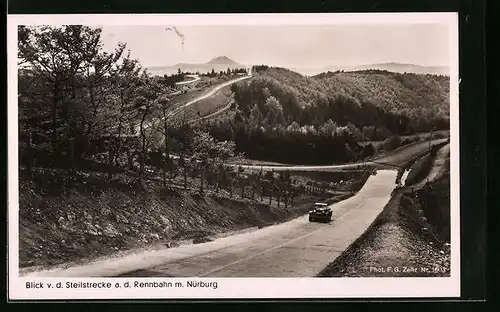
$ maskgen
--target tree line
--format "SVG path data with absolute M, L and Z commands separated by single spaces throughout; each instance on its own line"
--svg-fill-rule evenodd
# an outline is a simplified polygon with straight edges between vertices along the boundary
M 217 72 L 212 68 L 213 69 L 209 72 L 199 74 L 201 73 L 198 72 L 197 74 L 201 76 L 209 77 L 213 77 L 228 76 L 239 74 L 246 74 L 247 72 L 248 71 L 244 68 L 235 68 L 233 69 L 229 68 L 225 71 L 220 70 L 222 71 Z

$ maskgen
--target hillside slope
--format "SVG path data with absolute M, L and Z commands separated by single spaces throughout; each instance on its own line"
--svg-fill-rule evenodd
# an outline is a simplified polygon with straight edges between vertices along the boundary
M 303 67 L 289 68 L 292 70 L 307 76 L 313 76 L 330 71 L 332 72 L 339 71 L 351 71 L 349 72 L 365 70 L 383 70 L 398 73 L 432 74 L 439 75 L 449 75 L 450 71 L 449 66 L 426 66 L 411 64 L 406 64 L 394 62 L 388 63 L 369 64 L 359 65 L 348 65 L 340 66 L 336 65 L 323 67 Z
M 325 71 L 350 71 L 373 70 L 383 70 L 398 73 L 405 73 L 426 74 L 449 75 L 450 70 L 448 66 L 425 66 L 412 64 L 408 64 L 393 62 L 385 63 L 372 64 L 353 66 L 332 66 L 328 67 Z
M 445 76 L 392 73 L 385 71 L 360 71 L 358 72 L 340 72 L 321 75 L 315 77 L 326 89 L 328 93 L 346 93 L 354 97 L 360 103 L 372 103 L 388 111 L 396 113 L 400 113 L 409 117 L 416 116 L 421 117 L 432 116 L 447 117 L 449 114 L 449 79 Z

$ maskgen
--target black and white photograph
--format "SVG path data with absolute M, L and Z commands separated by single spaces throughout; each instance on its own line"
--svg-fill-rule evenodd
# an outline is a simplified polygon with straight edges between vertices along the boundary
M 295 297 L 413 296 L 458 295 L 459 254 L 458 157 L 458 27 L 455 13 L 374 14 L 266 14 L 115 16 L 9 16 L 9 140 L 9 232 L 9 260 L 10 290 L 25 298 L 133 298 L 256 297 Z

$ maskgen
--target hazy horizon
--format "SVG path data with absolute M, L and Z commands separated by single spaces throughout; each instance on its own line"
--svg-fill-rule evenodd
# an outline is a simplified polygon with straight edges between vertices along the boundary
M 103 26 L 102 40 L 106 50 L 112 50 L 119 41 L 126 43 L 131 52 L 131 57 L 138 59 L 144 67 L 170 66 L 180 63 L 205 63 L 218 56 L 225 56 L 243 65 L 265 64 L 290 68 L 315 68 L 333 66 L 355 66 L 388 63 L 396 63 L 438 67 L 449 67 L 449 42 L 447 24 L 369 25 L 262 25 L 250 26 L 245 25 L 203 26 L 177 26 L 178 30 L 185 38 L 183 48 L 180 37 L 173 32 L 165 29 L 173 25 L 162 26 Z

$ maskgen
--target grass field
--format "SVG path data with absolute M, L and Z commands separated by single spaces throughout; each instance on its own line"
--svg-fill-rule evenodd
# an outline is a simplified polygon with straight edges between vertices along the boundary
M 224 78 L 200 77 L 200 80 L 192 84 L 186 85 L 180 88 L 189 88 L 187 93 L 176 95 L 171 98 L 172 102 L 175 103 L 173 107 L 183 104 L 192 100 L 210 91 L 214 87 L 229 80 L 230 79 Z
M 429 138 L 429 133 L 420 133 L 418 134 L 405 136 L 401 136 L 401 140 L 413 140 L 416 138 L 420 138 L 420 140 L 428 140 Z M 439 131 L 435 131 L 432 135 L 433 139 L 448 137 L 450 132 L 449 130 L 440 130 Z M 384 141 L 362 141 L 364 142 L 359 142 L 360 145 L 372 144 L 377 150 L 379 147 Z
M 223 88 L 213 96 L 198 102 L 189 107 L 185 112 L 186 114 L 186 118 L 189 119 L 206 116 L 213 113 L 226 106 L 231 104 L 233 100 L 232 93 L 229 86 Z

